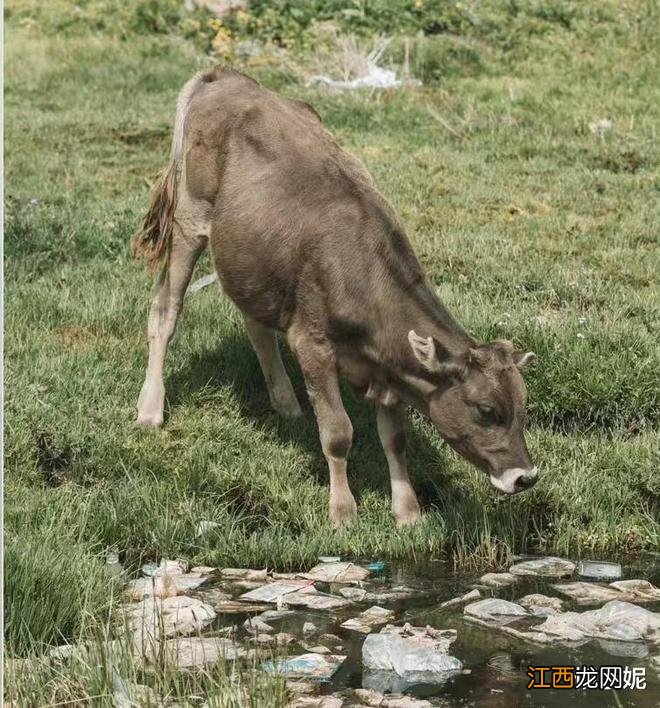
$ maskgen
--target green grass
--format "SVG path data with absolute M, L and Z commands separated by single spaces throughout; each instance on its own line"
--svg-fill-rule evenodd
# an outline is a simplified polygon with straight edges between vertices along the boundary
M 327 522 L 327 473 L 312 415 L 292 424 L 275 416 L 237 312 L 215 287 L 188 298 L 167 363 L 167 419 L 163 431 L 143 432 L 135 426 L 135 404 L 146 362 L 145 331 L 150 285 L 142 269 L 129 259 L 129 238 L 147 205 L 147 183 L 167 159 L 176 94 L 184 81 L 203 62 L 197 44 L 176 32 L 147 36 L 100 29 L 59 34 L 26 17 L 25 1 L 7 27 L 5 112 L 5 367 L 5 633 L 10 652 L 25 655 L 86 631 L 91 618 L 104 618 L 113 595 L 101 567 L 107 549 L 117 550 L 128 569 L 163 556 L 183 556 L 200 563 L 289 568 L 311 563 L 319 553 L 369 557 L 423 557 L 452 551 L 461 562 L 495 565 L 521 550 L 611 556 L 658 547 L 658 304 L 655 287 L 660 190 L 657 132 L 660 113 L 657 55 L 648 49 L 649 24 L 657 14 L 656 3 L 560 3 L 570 17 L 545 17 L 542 3 L 524 3 L 513 35 L 467 29 L 465 38 L 444 34 L 415 39 L 411 65 L 431 85 L 388 94 L 330 95 L 301 84 L 306 56 L 286 55 L 296 72 L 266 65 L 248 69 L 270 86 L 312 102 L 344 145 L 363 158 L 406 222 L 414 246 L 444 302 L 478 338 L 510 337 L 539 355 L 539 364 L 527 374 L 530 402 L 529 443 L 544 476 L 531 492 L 511 499 L 497 500 L 486 479 L 451 452 L 427 423 L 414 416 L 409 443 L 410 469 L 426 513 L 419 527 L 397 531 L 389 513 L 388 477 L 371 407 L 345 396 L 356 434 L 348 473 L 361 510 L 356 528 L 335 532 Z M 194 530 L 203 518 L 221 524 L 200 541 Z M 606 116 L 614 128 L 601 138 L 588 125 Z M 287 356 L 295 387 L 304 400 L 301 373 Z M 599 23 L 583 8 L 603 7 Z

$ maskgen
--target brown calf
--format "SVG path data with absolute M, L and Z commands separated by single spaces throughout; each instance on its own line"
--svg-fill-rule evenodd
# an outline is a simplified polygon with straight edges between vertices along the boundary
M 163 367 L 165 355 L 196 260 L 208 243 L 224 290 L 244 315 L 247 332 L 261 364 L 273 407 L 283 415 L 296 416 L 302 413 L 278 351 L 276 332 L 285 333 L 301 367 L 318 423 L 322 448 L 330 469 L 330 515 L 335 525 L 353 521 L 357 506 L 347 483 L 347 460 L 354 433 L 340 396 L 339 376 L 377 405 L 377 426 L 390 469 L 393 513 L 399 525 L 417 522 L 421 510 L 408 476 L 405 455 L 405 406 L 411 405 L 429 416 L 443 438 L 458 452 L 487 473 L 496 489 L 511 494 L 531 486 L 537 478 L 523 437 L 526 391 L 520 370 L 534 355 L 517 352 L 509 341 L 478 344 L 450 315 L 429 286 L 398 218 L 361 163 L 338 146 L 315 111 L 305 103 L 281 97 L 234 70 L 221 67 L 199 73 L 184 86 L 178 101 L 171 160 L 152 198 L 152 204 L 134 244 L 137 253 L 145 255 L 154 268 L 163 266 L 149 320 L 149 362 L 138 404 L 138 422 L 146 427 L 162 425 L 164 401 Z

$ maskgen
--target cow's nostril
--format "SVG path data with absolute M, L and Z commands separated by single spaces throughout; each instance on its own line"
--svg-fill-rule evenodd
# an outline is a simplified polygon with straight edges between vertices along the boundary
M 523 491 L 532 487 L 536 482 L 538 478 L 537 475 L 521 475 L 516 479 L 514 483 L 514 487 L 516 492 Z

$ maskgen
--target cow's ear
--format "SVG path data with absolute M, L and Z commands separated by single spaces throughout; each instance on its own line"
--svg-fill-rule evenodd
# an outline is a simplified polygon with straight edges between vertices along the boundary
M 452 362 L 439 359 L 435 340 L 430 336 L 426 338 L 420 336 L 412 329 L 408 334 L 408 339 L 414 354 L 416 358 L 425 369 L 431 373 L 456 377 L 462 373 L 463 367 Z
M 425 338 L 418 335 L 414 330 L 410 330 L 408 334 L 408 339 L 416 358 L 423 367 L 429 371 L 434 373 L 438 373 L 441 367 L 437 357 L 435 343 L 432 337 Z
M 536 361 L 537 357 L 535 353 L 530 351 L 531 352 L 514 352 L 514 361 L 518 369 L 522 370 L 527 366 L 535 361 Z

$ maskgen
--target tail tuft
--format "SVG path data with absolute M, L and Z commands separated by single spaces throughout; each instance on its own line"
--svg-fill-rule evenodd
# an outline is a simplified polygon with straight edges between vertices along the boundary
M 167 167 L 161 172 L 151 192 L 149 208 L 145 216 L 140 230 L 134 234 L 132 241 L 132 251 L 135 258 L 146 260 L 151 274 L 160 268 L 164 261 L 171 241 L 177 197 L 177 165 L 175 161 L 171 161 Z
M 146 260 L 151 274 L 163 265 L 171 242 L 177 198 L 178 167 L 183 155 L 185 121 L 192 98 L 202 84 L 213 80 L 219 69 L 214 70 L 200 71 L 187 82 L 179 93 L 175 118 L 170 163 L 160 174 L 151 192 L 149 208 L 145 216 L 140 230 L 134 234 L 132 241 L 132 250 L 134 257 Z

